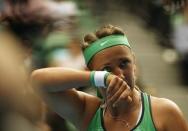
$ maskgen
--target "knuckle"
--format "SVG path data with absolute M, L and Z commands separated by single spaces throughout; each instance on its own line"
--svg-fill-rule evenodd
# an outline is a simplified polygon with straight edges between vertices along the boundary
M 120 97 L 121 100 L 126 100 L 127 99 L 127 95 L 126 94 L 122 94 Z
M 118 81 L 118 76 L 114 76 L 114 80 L 113 78 L 114 81 Z
M 123 85 L 126 89 L 130 89 L 129 85 L 125 82 L 123 82 Z
M 116 84 L 118 85 L 116 86 L 122 86 L 123 82 L 123 81 L 118 80 Z
M 130 94 L 130 92 L 126 91 L 125 91 L 121 94 L 120 99 L 125 100 L 127 100 Z

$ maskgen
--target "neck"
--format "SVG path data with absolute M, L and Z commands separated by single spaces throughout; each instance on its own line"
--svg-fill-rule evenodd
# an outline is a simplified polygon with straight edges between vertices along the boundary
M 141 99 L 139 91 L 138 91 L 134 88 L 132 92 L 132 96 L 129 96 L 133 99 L 132 100 L 131 102 L 123 101 L 120 103 L 115 107 L 112 106 L 114 105 L 108 105 L 107 103 L 106 110 L 107 112 L 111 114 L 111 115 L 116 117 L 121 116 L 132 114 L 130 113 L 134 111 L 139 107 L 141 103 L 140 99 Z

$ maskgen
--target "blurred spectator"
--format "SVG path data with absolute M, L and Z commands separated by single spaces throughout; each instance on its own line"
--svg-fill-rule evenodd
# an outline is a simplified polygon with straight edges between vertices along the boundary
M 182 16 L 181 18 L 179 14 L 177 18 L 176 16 L 175 23 L 177 24 L 174 24 L 174 38 L 173 40 L 174 46 L 176 50 L 180 57 L 180 66 L 182 77 L 183 82 L 184 84 L 188 84 L 187 73 L 188 75 L 188 5 L 187 5 L 184 10 L 182 14 Z
M 182 14 L 182 15 L 181 19 L 180 16 L 177 16 L 175 22 L 176 20 L 176 24 L 174 24 L 174 46 L 180 55 L 184 57 L 188 52 L 188 43 L 187 45 L 188 39 L 188 5 L 184 10 Z
M 29 75 L 27 71 L 23 66 L 24 52 L 21 46 L 19 46 L 19 41 L 15 36 L 1 28 L 0 33 L 0 59 L 1 63 L 0 68 L 1 73 L 0 76 L 0 130 L 3 131 L 50 131 L 50 129 L 47 125 L 44 120 L 44 115 L 40 100 L 33 92 L 31 88 L 29 88 L 28 83 L 29 83 L 28 78 Z
M 57 33 L 52 33 L 48 38 L 45 45 L 46 45 L 46 48 L 51 48 L 47 56 L 48 66 L 54 66 L 69 67 L 77 69 L 85 69 L 85 62 L 83 58 L 83 56 L 81 50 L 80 44 L 81 40 L 80 39 L 73 36 L 72 37 L 65 34 L 65 33 L 55 32 Z M 55 36 L 55 40 L 54 38 Z
M 25 51 L 22 61 L 27 66 L 27 70 L 31 71 L 35 68 L 40 68 L 46 66 L 45 57 L 46 53 L 43 49 L 43 45 L 45 40 L 48 35 L 48 33 L 54 30 L 68 31 L 72 31 L 76 25 L 73 24 L 76 22 L 75 16 L 77 16 L 79 12 L 74 2 L 68 1 L 57 2 L 45 0 L 40 1 L 36 0 L 22 0 L 18 1 L 12 0 L 3 0 L 1 4 L 0 11 L 0 20 L 1 24 L 11 31 L 17 37 L 20 42 L 16 44 L 23 46 Z M 23 96 L 22 99 L 23 100 L 29 99 L 30 96 L 36 96 L 31 92 L 31 93 Z M 32 105 L 37 105 L 37 103 L 42 104 L 40 100 L 36 99 L 38 100 L 29 103 Z M 61 125 L 66 125 L 67 124 L 61 120 Z M 54 125 L 50 125 L 53 131 L 58 129 L 53 129 Z M 58 130 L 68 130 L 65 128 L 59 128 Z M 44 119 L 49 116 L 43 116 L 43 120 Z M 43 110 L 42 113 L 46 113 Z M 53 117 L 52 120 L 56 120 Z M 45 107 L 41 107 L 42 109 Z
M 48 34 L 51 30 L 59 29 L 64 30 L 70 30 L 72 29 L 75 21 L 74 16 L 78 15 L 78 10 L 76 7 L 75 3 L 68 1 L 58 2 L 42 0 L 43 1 L 33 0 L 27 0 L 19 1 L 9 0 L 5 0 L 3 1 L 2 2 L 2 6 L 0 12 L 0 16 L 1 24 L 5 25 L 6 26 L 15 33 L 21 41 L 21 44 L 25 46 L 30 52 L 32 48 L 32 50 L 35 55 L 32 57 L 36 67 L 44 67 L 45 65 L 44 60 L 42 60 L 43 56 L 42 47 L 43 41 Z

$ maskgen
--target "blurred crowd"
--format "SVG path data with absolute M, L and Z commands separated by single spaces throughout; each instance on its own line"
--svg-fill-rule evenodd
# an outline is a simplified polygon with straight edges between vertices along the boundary
M 128 1 L 121 0 L 117 2 L 113 0 L 101 0 L 86 1 L 72 0 L 0 0 L 0 72 L 0 131 L 7 131 L 72 131 L 76 130 L 72 124 L 62 119 L 47 107 L 36 93 L 31 88 L 29 76 L 34 69 L 56 66 L 76 68 L 85 70 L 86 69 L 80 46 L 81 39 L 84 33 L 95 28 L 97 24 L 100 25 L 100 20 L 99 16 L 105 15 L 105 10 L 108 10 L 110 4 L 116 4 L 125 6 L 127 12 L 135 12 L 131 15 L 135 15 L 140 17 L 140 19 L 144 19 L 145 24 L 148 29 L 155 31 L 159 41 L 160 45 L 166 49 L 172 49 L 178 57 L 179 66 L 182 71 L 183 79 L 188 78 L 184 76 L 188 73 L 188 7 L 186 1 L 182 0 L 174 0 L 176 1 L 166 0 L 162 1 L 158 0 L 151 1 L 147 0 L 136 1 L 126 0 Z M 86 91 L 90 91 L 90 87 L 80 87 L 80 90 Z

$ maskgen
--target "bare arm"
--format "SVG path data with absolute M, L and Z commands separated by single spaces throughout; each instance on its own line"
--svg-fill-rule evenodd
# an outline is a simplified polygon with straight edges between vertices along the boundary
M 39 89 L 42 93 L 45 99 L 49 106 L 61 116 L 66 119 L 67 119 L 75 124 L 80 129 L 86 126 L 87 125 L 83 125 L 89 121 L 89 116 L 92 116 L 95 111 L 99 105 L 100 103 L 99 99 L 95 97 L 79 91 L 77 91 L 72 87 L 86 86 L 90 85 L 90 72 L 86 71 L 82 71 L 64 68 L 46 68 L 44 69 L 40 69 L 33 72 L 31 78 L 33 82 L 39 84 Z
M 65 68 L 43 68 L 45 69 L 40 69 L 33 72 L 31 78 L 32 76 L 32 81 L 33 79 L 35 83 L 36 82 L 43 85 L 43 86 L 45 85 L 44 91 L 45 90 L 49 92 L 57 92 L 62 91 L 66 89 L 79 88 L 77 87 L 84 86 L 89 86 L 90 84 L 90 72 L 86 71 L 74 70 L 75 69 Z
M 166 106 L 166 118 L 165 116 L 166 121 L 165 128 L 166 131 L 179 131 L 177 130 L 181 131 L 179 130 L 184 131 L 188 131 L 188 127 L 185 119 L 183 115 L 183 114 L 179 108 L 174 102 L 167 100 L 165 101 L 167 101 L 166 104 L 167 108 Z
M 32 80 L 36 83 L 42 86 L 39 87 L 39 88 L 43 95 L 45 100 L 48 102 L 48 105 L 61 116 L 66 119 L 67 119 L 73 123 L 81 130 L 85 130 L 89 124 L 89 123 L 99 106 L 101 102 L 99 98 L 87 94 L 76 90 L 72 88 L 75 87 L 84 86 L 88 86 L 91 84 L 90 79 L 90 72 L 88 71 L 84 71 L 76 70 L 65 68 L 44 68 L 46 69 L 41 69 L 37 70 L 32 73 Z M 114 75 L 108 75 L 107 80 L 106 82 L 107 86 L 111 86 L 111 90 L 114 87 L 118 88 L 121 87 L 121 94 L 122 94 L 119 98 L 119 95 L 111 100 L 111 104 L 115 102 L 117 103 L 123 99 L 126 99 L 129 93 L 123 94 L 122 91 L 128 89 L 126 82 L 120 78 Z M 115 94 L 111 93 L 109 94 L 113 95 Z

